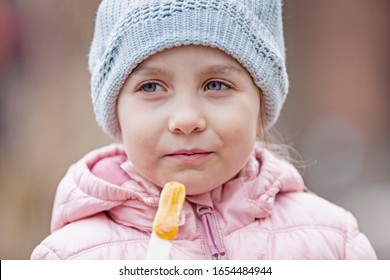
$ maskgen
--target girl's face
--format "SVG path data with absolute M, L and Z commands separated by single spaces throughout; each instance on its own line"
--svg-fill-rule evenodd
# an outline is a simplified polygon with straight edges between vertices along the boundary
M 137 172 L 150 181 L 162 187 L 169 181 L 179 181 L 185 185 L 187 194 L 198 194 L 210 191 L 236 176 L 246 163 L 256 142 L 258 124 L 260 113 L 260 92 L 253 82 L 248 72 L 234 59 L 220 50 L 203 46 L 181 46 L 158 53 L 145 60 L 131 73 L 121 91 L 118 101 L 118 112 L 123 140 L 127 155 Z

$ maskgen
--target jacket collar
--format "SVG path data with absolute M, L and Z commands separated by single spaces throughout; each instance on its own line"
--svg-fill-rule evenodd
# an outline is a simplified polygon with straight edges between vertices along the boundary
M 118 223 L 145 231 L 150 231 L 152 223 L 158 203 L 160 189 L 143 178 L 134 169 L 131 163 L 127 160 L 123 146 L 119 144 L 113 144 L 90 153 L 72 167 L 62 181 L 57 191 L 53 212 L 52 223 L 52 231 L 56 230 L 68 223 L 105 211 Z M 257 144 L 251 157 L 241 172 L 232 180 L 208 193 L 192 196 L 187 196 L 182 215 L 182 223 L 196 223 L 193 216 L 194 206 L 204 206 L 212 208 L 220 222 L 221 226 L 226 234 L 249 224 L 255 220 L 267 217 L 271 215 L 277 192 L 302 191 L 304 187 L 302 178 L 294 167 L 290 164 L 277 158 Z M 185 216 L 188 221 L 183 221 Z M 116 178 L 115 182 L 110 178 Z M 111 173 L 106 175 L 105 171 Z

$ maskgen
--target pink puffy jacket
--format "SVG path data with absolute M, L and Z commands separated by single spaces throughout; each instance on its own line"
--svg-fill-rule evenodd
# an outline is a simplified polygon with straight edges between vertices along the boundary
M 257 147 L 245 167 L 236 178 L 208 193 L 194 196 L 188 196 L 183 208 L 179 233 L 173 244 L 171 259 L 209 259 L 213 258 L 228 259 L 375 259 L 376 255 L 368 240 L 359 230 L 355 218 L 348 212 L 313 194 L 304 192 L 303 180 L 296 170 L 289 164 L 276 158 L 266 150 Z M 71 167 L 59 186 L 54 205 L 51 228 L 52 233 L 35 248 L 31 259 L 144 259 L 150 236 L 152 223 L 157 207 L 160 189 L 138 176 L 127 159 L 122 144 L 113 144 L 90 153 Z

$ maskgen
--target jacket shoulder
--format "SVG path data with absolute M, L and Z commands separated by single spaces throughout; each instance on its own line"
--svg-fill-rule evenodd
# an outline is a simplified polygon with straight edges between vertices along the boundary
M 35 248 L 30 259 L 124 259 L 130 256 L 140 259 L 144 257 L 143 255 L 149 239 L 148 234 L 138 230 L 118 224 L 111 219 L 104 212 L 96 215 L 71 223 L 52 233 Z M 130 250 L 131 254 L 125 251 Z
M 275 202 L 275 206 L 273 210 L 273 215 L 276 219 L 275 222 L 280 221 L 280 227 L 311 226 L 326 227 L 337 231 L 344 232 L 348 219 L 353 218 L 351 214 L 343 208 L 334 204 L 323 198 L 311 193 L 303 192 L 289 192 L 285 193 L 282 193 L 276 196 Z
M 272 230 L 282 243 L 289 243 L 289 239 L 300 240 L 299 236 L 303 237 L 300 247 L 304 249 L 302 255 L 309 254 L 314 248 L 316 252 L 328 252 L 318 258 L 357 259 L 376 259 L 376 255 L 369 241 L 365 235 L 360 232 L 357 221 L 351 213 L 343 208 L 332 203 L 312 193 L 299 192 L 279 194 L 275 201 L 275 206 L 270 220 L 271 224 Z

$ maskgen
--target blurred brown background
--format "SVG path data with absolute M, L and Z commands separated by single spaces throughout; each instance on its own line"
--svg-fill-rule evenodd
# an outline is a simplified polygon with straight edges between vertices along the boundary
M 350 210 L 358 219 L 361 231 L 368 235 L 380 259 L 390 259 L 390 132 L 389 128 L 390 112 L 387 107 L 390 101 L 390 32 L 390 0 L 285 0 L 284 11 L 288 66 L 291 81 L 290 93 L 277 127 L 285 141 L 291 144 L 309 164 L 304 171 L 304 177 L 310 189 L 329 200 Z M 87 57 L 98 0 L 81 1 L 77 0 L 0 0 L 0 251 L 0 259 L 28 259 L 33 249 L 48 233 L 53 200 L 57 185 L 69 166 L 90 150 L 111 142 L 100 130 L 94 120 L 89 95 L 89 74 L 87 70 Z

